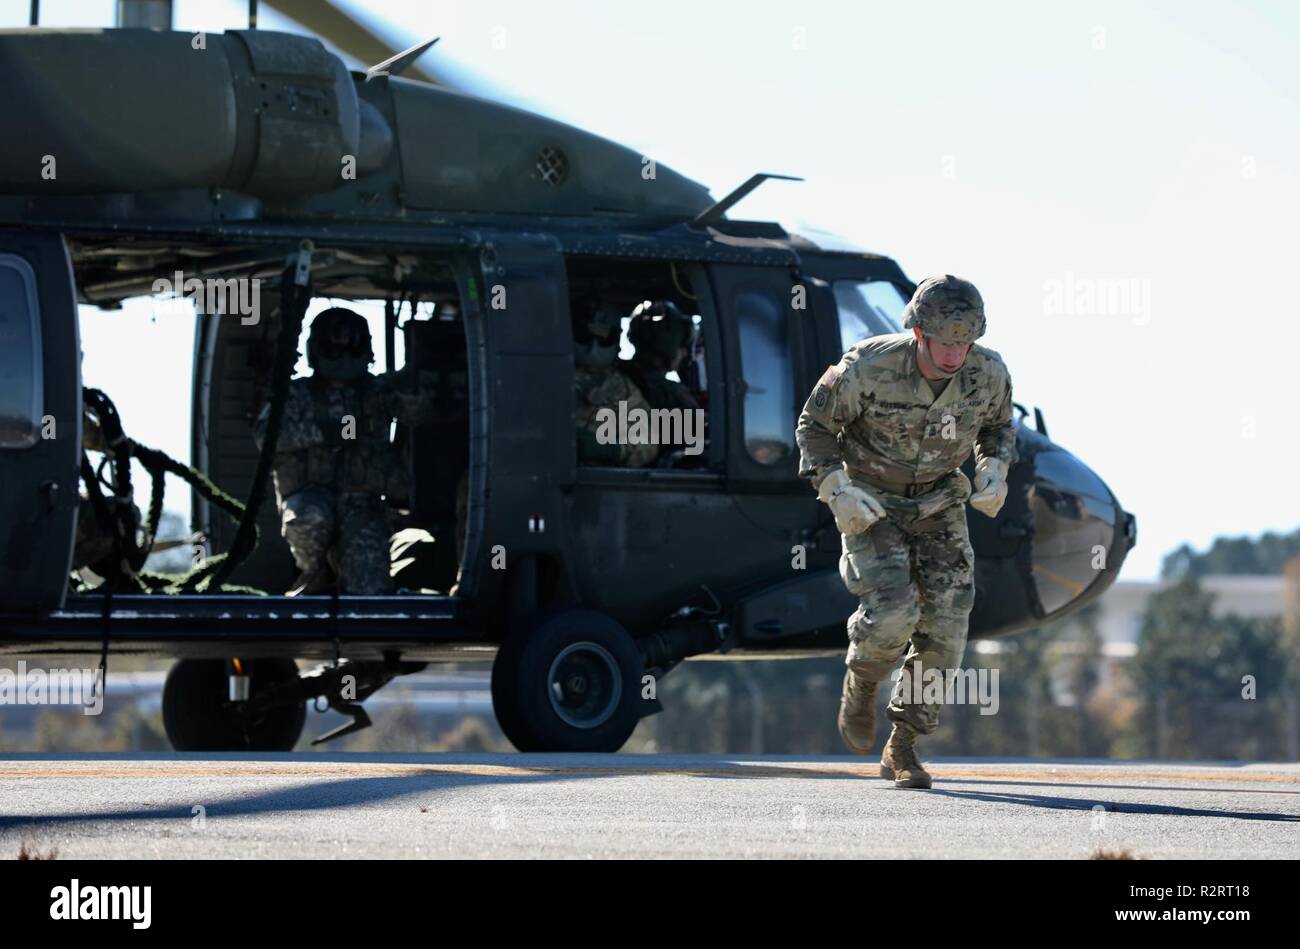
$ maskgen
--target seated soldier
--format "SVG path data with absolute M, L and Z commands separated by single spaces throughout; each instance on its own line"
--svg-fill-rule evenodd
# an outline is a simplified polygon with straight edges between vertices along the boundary
M 678 373 L 684 366 L 694 334 L 693 321 L 670 301 L 646 302 L 636 306 L 629 327 L 629 338 L 635 350 L 632 360 L 622 362 L 621 368 L 645 395 L 652 408 L 699 409 L 699 403 L 685 384 L 667 377 L 668 373 Z
M 699 401 L 688 386 L 668 374 L 680 375 L 689 364 L 688 359 L 695 336 L 695 327 L 692 320 L 670 301 L 645 302 L 634 309 L 628 331 L 629 338 L 635 348 L 633 359 L 620 362 L 620 368 L 644 394 L 653 410 L 675 410 L 678 416 L 693 412 L 695 419 L 680 419 L 680 432 L 698 432 L 699 443 L 692 452 L 683 444 L 667 443 L 662 446 L 657 462 L 659 466 L 690 467 L 705 463 L 702 452 L 707 421 Z
M 314 375 L 291 379 L 277 443 L 273 470 L 283 537 L 288 543 L 300 573 L 289 595 L 325 592 L 330 588 L 328 567 L 333 567 L 341 594 L 380 595 L 392 592 L 389 545 L 391 533 L 389 503 L 408 494 L 408 473 L 389 436 L 392 419 L 415 425 L 433 409 L 433 383 L 423 372 L 417 380 L 409 370 L 374 375 L 367 371 L 374 358 L 366 319 L 350 309 L 336 307 L 320 312 L 312 323 L 307 345 L 307 359 Z M 269 402 L 255 423 L 254 436 L 260 450 L 266 435 L 270 409 Z
M 629 410 L 648 410 L 648 404 L 640 390 L 620 369 L 623 364 L 617 360 L 621 331 L 619 311 L 611 307 L 580 303 L 574 306 L 573 324 L 575 340 L 575 418 L 579 464 L 625 467 L 643 467 L 652 464 L 658 454 L 659 445 L 608 437 L 612 429 L 617 434 L 616 427 L 602 421 L 619 414 L 619 402 L 624 403 L 624 418 Z

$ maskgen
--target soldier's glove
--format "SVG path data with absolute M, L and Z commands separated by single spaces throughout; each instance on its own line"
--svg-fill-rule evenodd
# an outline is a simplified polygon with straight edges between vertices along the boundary
M 822 481 L 818 490 L 818 498 L 829 506 L 832 512 L 838 529 L 845 535 L 859 534 L 869 529 L 876 521 L 885 516 L 884 508 L 877 499 L 864 489 L 854 485 L 843 469 L 833 469 Z
M 1008 492 L 1007 480 L 1008 465 L 1000 459 L 986 456 L 977 463 L 974 482 L 975 491 L 968 500 L 971 506 L 989 518 L 995 518 L 1002 507 Z

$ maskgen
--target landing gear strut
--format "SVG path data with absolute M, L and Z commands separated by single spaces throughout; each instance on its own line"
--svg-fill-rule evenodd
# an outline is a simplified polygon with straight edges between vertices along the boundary
M 211 659 L 189 659 L 178 662 L 169 673 L 164 687 L 162 704 L 165 730 L 173 748 L 179 751 L 289 751 L 296 745 L 305 725 L 306 701 L 324 699 L 327 706 L 353 719 L 313 740 L 315 745 L 370 726 L 371 720 L 360 703 L 397 676 L 421 671 L 427 664 L 402 661 L 395 655 L 383 661 L 336 662 L 301 675 L 294 661 L 281 658 L 237 660 Z

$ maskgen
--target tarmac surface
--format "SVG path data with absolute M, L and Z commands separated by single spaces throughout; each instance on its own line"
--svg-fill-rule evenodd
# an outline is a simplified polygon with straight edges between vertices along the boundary
M 21 848 L 61 858 L 666 858 L 1091 858 L 1104 852 L 1137 858 L 1300 858 L 1300 763 L 1275 764 L 947 759 L 927 761 L 936 783 L 930 791 L 901 790 L 879 777 L 875 760 L 851 757 L 291 753 L 285 754 L 0 755 L 0 859 L 15 857 Z

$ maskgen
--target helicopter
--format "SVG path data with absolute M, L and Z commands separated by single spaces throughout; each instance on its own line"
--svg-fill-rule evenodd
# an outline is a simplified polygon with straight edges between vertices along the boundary
M 839 579 L 840 538 L 830 514 L 798 475 L 795 419 L 822 371 L 860 338 L 896 331 L 915 285 L 889 256 L 820 243 L 771 222 L 732 219 L 726 212 L 774 174 L 756 174 L 724 197 L 636 151 L 564 123 L 415 76 L 426 43 L 356 72 L 314 37 L 256 29 L 247 29 L 201 35 L 167 29 L 0 30 L 0 87 L 26 99 L 0 156 L 0 484 L 0 654 L 152 655 L 176 659 L 163 692 L 164 727 L 177 751 L 288 750 L 298 743 L 312 699 L 351 718 L 320 742 L 368 725 L 363 701 L 386 683 L 436 662 L 492 661 L 492 703 L 505 736 L 521 751 L 616 752 L 643 717 L 661 710 L 657 681 L 690 656 L 785 657 L 842 653 L 845 619 L 857 603 Z M 391 368 L 399 337 L 409 364 L 438 374 L 438 408 L 427 424 L 393 427 L 411 478 L 398 521 L 433 538 L 419 585 L 391 596 L 287 595 L 295 570 L 267 492 L 269 453 L 249 438 L 255 414 L 287 384 L 307 302 L 318 297 L 384 305 L 383 347 Z M 87 405 L 110 445 L 130 445 L 152 474 L 185 468 L 130 442 L 107 397 L 81 387 L 77 306 L 112 307 L 156 292 L 159 282 L 260 286 L 261 313 L 199 306 L 193 355 L 191 484 L 193 528 L 214 564 L 206 584 L 153 592 L 69 586 L 83 490 L 110 503 L 130 458 L 107 480 L 90 468 L 83 445 Z M 1043 625 L 1093 601 L 1113 583 L 1136 536 L 1136 521 L 1097 474 L 1049 438 L 1042 411 L 1019 408 L 1007 503 L 995 519 L 969 516 L 977 582 L 971 639 Z M 693 318 L 696 333 L 684 379 L 708 414 L 703 446 L 638 468 L 579 463 L 573 412 L 573 309 L 595 299 L 628 312 L 643 300 L 670 301 Z M 123 532 L 136 540 L 152 525 L 135 522 Z

